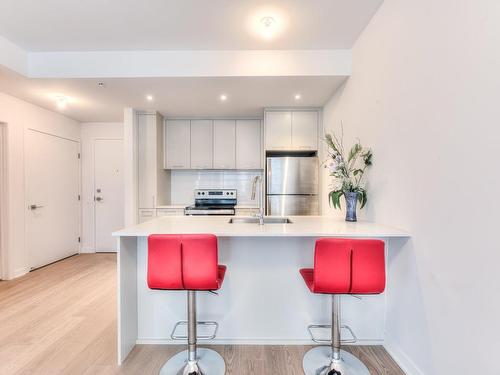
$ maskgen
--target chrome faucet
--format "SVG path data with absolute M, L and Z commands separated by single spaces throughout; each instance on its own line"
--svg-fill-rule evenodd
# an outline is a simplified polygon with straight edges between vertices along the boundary
M 257 182 L 260 182 L 260 193 L 259 208 L 259 212 L 257 216 L 259 219 L 259 224 L 262 225 L 264 224 L 264 206 L 263 199 L 264 193 L 262 176 L 258 175 L 254 177 L 252 185 L 252 190 L 251 199 L 254 200 L 256 199 L 256 192 Z

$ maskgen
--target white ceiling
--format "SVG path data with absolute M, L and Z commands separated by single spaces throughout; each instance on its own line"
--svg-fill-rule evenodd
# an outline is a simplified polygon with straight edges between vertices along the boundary
M 48 109 L 60 112 L 81 122 L 123 121 L 123 108 L 129 106 L 137 109 L 150 110 L 155 109 L 164 115 L 172 117 L 185 116 L 208 116 L 212 117 L 247 116 L 261 116 L 263 107 L 304 106 L 322 107 L 347 77 L 333 76 L 245 77 L 169 78 L 124 78 L 102 79 L 29 79 L 13 72 L 0 68 L 0 86 L 4 92 L 11 95 Z M 58 109 L 54 98 L 59 92 L 73 99 L 64 110 Z M 154 102 L 148 102 L 145 98 L 148 93 L 154 95 Z M 223 103 L 218 99 L 223 92 L 229 99 Z M 293 99 L 296 92 L 301 94 L 300 102 Z M 104 89 L 98 86 L 99 81 L 106 83 Z
M 214 50 L 237 49 L 350 49 L 383 0 L 238 0 L 77 0 L 0 0 L 0 34 L 24 49 L 30 51 L 138 50 L 191 50 L 199 49 Z M 276 18 L 276 28 L 282 30 L 272 40 L 265 40 L 254 32 L 262 17 L 268 15 Z

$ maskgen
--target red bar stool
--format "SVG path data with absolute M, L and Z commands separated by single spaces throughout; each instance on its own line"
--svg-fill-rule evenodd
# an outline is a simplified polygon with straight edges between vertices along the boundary
M 340 325 L 340 295 L 365 294 L 378 294 L 383 292 L 385 288 L 385 275 L 384 242 L 380 240 L 342 239 L 325 238 L 316 240 L 314 260 L 314 269 L 301 269 L 300 273 L 311 292 L 332 295 L 332 326 L 312 325 L 307 327 L 314 342 L 326 342 L 315 338 L 311 329 L 316 328 L 331 327 L 331 346 L 318 346 L 308 351 L 303 358 L 303 368 L 306 375 L 370 375 L 369 369 L 357 357 L 341 349 L 341 343 L 350 342 L 355 342 L 356 338 L 352 331 L 349 327 Z M 353 340 L 340 340 L 340 328 L 346 328 L 352 333 Z
M 160 371 L 160 375 L 221 375 L 225 373 L 225 363 L 220 354 L 213 350 L 205 348 L 197 348 L 197 338 L 211 339 L 215 337 L 218 326 L 217 322 L 197 322 L 196 315 L 196 291 L 214 291 L 220 288 L 224 278 L 226 267 L 218 264 L 218 257 L 217 238 L 213 235 L 150 235 L 148 239 L 148 265 L 147 280 L 149 288 L 164 290 L 187 290 L 187 310 L 188 320 L 176 324 L 171 335 L 172 339 L 187 338 L 188 344 L 188 349 L 175 355 L 164 364 Z M 211 325 L 215 327 L 213 335 L 202 337 L 197 337 L 197 324 Z M 186 324 L 188 328 L 188 337 L 182 337 L 175 335 L 176 328 L 182 324 Z

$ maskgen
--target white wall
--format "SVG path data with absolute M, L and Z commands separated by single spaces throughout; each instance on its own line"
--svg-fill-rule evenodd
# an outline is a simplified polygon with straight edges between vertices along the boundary
M 176 205 L 189 205 L 194 203 L 194 189 L 237 189 L 238 201 L 238 206 L 259 207 L 259 190 L 257 187 L 256 197 L 255 201 L 251 199 L 251 192 L 253 178 L 257 175 L 262 175 L 261 171 L 236 171 L 232 170 L 224 171 L 207 171 L 185 170 L 171 170 L 171 204 Z
M 82 238 L 81 252 L 95 252 L 94 213 L 94 143 L 96 139 L 123 139 L 123 123 L 81 123 L 81 154 L 82 176 Z
M 499 373 L 497 354 L 500 343 L 500 287 L 498 225 L 500 178 L 497 163 L 500 140 L 499 122 L 500 116 L 500 3 L 495 0 L 471 1 L 441 0 L 402 1 L 386 0 L 353 48 L 353 75 L 325 107 L 324 124 L 327 129 L 337 128 L 340 120 L 344 121 L 347 141 L 359 136 L 363 143 L 374 148 L 374 166 L 370 173 L 368 208 L 361 213 L 361 217 L 407 229 L 413 235 L 409 242 L 396 244 L 401 250 L 390 252 L 390 259 L 386 346 L 406 367 L 409 374 L 445 374 L 464 373 L 490 375 Z M 326 198 L 323 203 L 328 212 Z
M 27 273 L 29 264 L 25 247 L 25 213 L 27 206 L 25 199 L 24 140 L 26 129 L 32 129 L 74 140 L 80 143 L 80 124 L 77 122 L 62 115 L 36 106 L 0 92 L 0 122 L 6 123 L 7 150 L 6 154 L 7 170 L 7 207 L 1 207 L 6 212 L 7 224 L 7 233 L 5 257 L 6 261 L 7 278 L 12 278 Z

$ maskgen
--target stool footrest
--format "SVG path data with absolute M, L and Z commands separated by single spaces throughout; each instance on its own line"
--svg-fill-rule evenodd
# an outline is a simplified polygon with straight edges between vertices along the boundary
M 331 339 L 320 339 L 315 337 L 313 331 L 315 329 L 327 329 L 331 330 L 332 326 L 330 325 L 310 325 L 307 327 L 311 338 L 314 342 L 322 344 L 327 343 L 332 343 Z M 347 325 L 341 325 L 339 328 L 348 330 L 352 338 L 348 339 L 342 339 L 341 342 L 343 344 L 348 344 L 357 342 L 357 338 L 352 329 Z
M 197 340 L 210 340 L 215 338 L 219 327 L 218 323 L 214 321 L 198 321 L 197 326 L 205 327 L 209 327 L 213 329 L 213 333 L 206 335 L 197 335 Z M 179 327 L 188 325 L 188 321 L 180 321 L 175 324 L 170 336 L 172 340 L 187 340 L 189 336 L 185 335 L 181 335 L 176 333 Z

